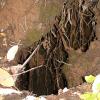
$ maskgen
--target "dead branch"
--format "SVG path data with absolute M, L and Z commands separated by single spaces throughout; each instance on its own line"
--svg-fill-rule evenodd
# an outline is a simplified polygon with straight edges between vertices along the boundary
M 22 65 L 23 66 L 22 69 L 29 61 L 39 48 L 41 46 L 39 45 L 38 44 L 36 48 L 28 58 Z
M 44 66 L 42 65 L 38 66 L 37 66 L 26 71 L 24 71 L 20 73 L 12 75 L 11 76 L 13 77 L 21 75 L 34 70 L 40 68 Z

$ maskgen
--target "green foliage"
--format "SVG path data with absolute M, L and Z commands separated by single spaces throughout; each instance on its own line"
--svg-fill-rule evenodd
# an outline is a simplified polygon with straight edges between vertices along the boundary
M 88 92 L 86 93 L 85 93 L 80 96 L 81 100 L 100 100 L 100 93 L 94 93 Z
M 89 93 L 85 93 L 80 96 L 81 99 L 84 100 L 99 100 L 97 98 L 97 94 L 92 93 L 88 92 Z
M 100 100 L 100 93 L 97 93 L 97 99 Z
M 90 76 L 85 76 L 85 79 L 87 83 L 93 83 L 95 79 L 96 78 L 92 75 L 88 75 Z
M 96 86 L 96 89 L 99 90 L 100 90 L 100 84 L 99 82 Z
M 81 100 L 100 100 L 100 92 L 95 93 L 91 92 L 87 92 L 81 95 L 80 96 Z M 93 83 L 95 79 L 96 78 L 92 75 L 88 75 L 90 76 L 85 76 L 85 79 L 87 83 Z M 97 87 L 96 85 L 97 89 L 100 89 L 100 83 L 98 85 L 97 83 Z

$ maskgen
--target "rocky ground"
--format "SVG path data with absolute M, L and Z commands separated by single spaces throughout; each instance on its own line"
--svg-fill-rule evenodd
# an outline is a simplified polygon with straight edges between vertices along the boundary
M 35 96 L 37 95 L 33 96 L 35 95 L 26 91 L 22 91 L 22 93 L 21 94 L 15 93 L 14 93 L 7 95 L 0 95 L 0 100 L 41 100 L 43 99 L 38 99 L 42 97 L 46 98 L 46 100 L 80 100 L 80 95 L 84 93 L 85 92 L 91 92 L 91 85 L 86 83 L 85 83 L 81 85 L 79 85 L 79 86 L 68 89 L 66 93 L 65 91 L 63 94 L 63 90 L 59 90 L 58 95 L 50 94 L 52 95 L 44 96 L 45 95 L 38 97 Z M 37 98 L 35 99 L 24 99 L 28 96 L 32 96 Z M 43 100 L 45 100 L 44 98 Z

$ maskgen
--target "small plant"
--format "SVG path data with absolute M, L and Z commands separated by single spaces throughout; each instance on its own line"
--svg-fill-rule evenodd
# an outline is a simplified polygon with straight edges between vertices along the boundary
M 85 76 L 85 79 L 87 83 L 91 83 L 92 85 L 92 92 L 87 92 L 83 94 L 80 96 L 81 100 L 100 100 L 100 75 L 97 75 L 96 77 L 92 75 L 88 75 L 90 76 Z
M 85 76 L 85 79 L 87 83 L 93 83 L 95 79 L 96 78 L 92 75 L 88 75 L 90 76 Z

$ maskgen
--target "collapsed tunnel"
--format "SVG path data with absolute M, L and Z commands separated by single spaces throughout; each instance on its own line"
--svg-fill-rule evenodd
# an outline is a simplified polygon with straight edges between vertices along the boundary
M 95 14 L 93 11 L 93 7 L 91 6 L 91 2 L 89 2 L 82 0 L 84 2 L 80 2 L 77 0 L 66 0 L 64 3 L 62 12 L 57 16 L 55 17 L 55 21 L 52 28 L 46 35 L 42 36 L 40 40 L 36 42 L 32 45 L 28 47 L 22 48 L 19 50 L 16 56 L 15 61 L 19 64 L 23 64 L 25 61 L 31 54 L 37 46 L 37 45 L 41 44 L 40 48 L 37 51 L 30 61 L 29 61 L 25 67 L 25 71 L 35 67 L 42 66 L 41 68 L 38 68 L 27 73 L 21 75 L 17 78 L 16 85 L 20 90 L 28 90 L 34 93 L 34 94 L 41 95 L 56 94 L 58 91 L 58 89 L 66 87 L 68 85 L 67 83 L 67 79 L 62 71 L 62 65 L 63 67 L 64 63 L 68 63 L 68 52 L 72 47 L 74 50 L 81 49 L 82 52 L 86 52 L 88 49 L 90 45 L 90 42 L 94 40 L 96 37 L 95 26 L 96 28 Z M 86 7 L 86 8 L 83 7 L 87 6 Z

